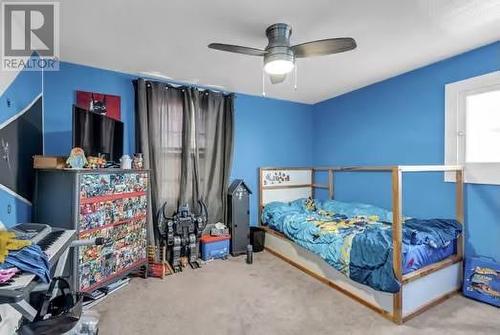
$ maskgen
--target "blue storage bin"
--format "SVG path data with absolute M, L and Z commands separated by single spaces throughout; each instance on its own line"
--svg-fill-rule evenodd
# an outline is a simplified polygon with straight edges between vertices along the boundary
M 500 307 L 500 264 L 493 261 L 493 260 L 482 258 L 466 258 L 465 264 L 463 294 L 468 297 L 477 300 L 499 307 Z
M 218 236 L 214 236 L 206 235 L 201 237 L 201 250 L 202 258 L 204 261 L 221 258 L 224 259 L 228 257 L 229 249 L 229 244 L 230 236 L 228 235 Z

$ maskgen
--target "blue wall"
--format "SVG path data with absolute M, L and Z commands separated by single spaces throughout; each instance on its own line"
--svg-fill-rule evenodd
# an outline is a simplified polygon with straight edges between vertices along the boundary
M 42 72 L 28 71 L 23 71 L 19 72 L 12 82 L 0 96 L 0 124 L 23 110 L 33 102 L 42 92 Z M 5 225 L 9 227 L 20 222 L 29 222 L 31 219 L 31 205 L 15 196 L 11 193 L 0 188 L 0 220 Z M 7 101 L 11 102 L 9 107 Z
M 261 166 L 280 165 L 311 165 L 312 157 L 310 150 L 312 146 L 312 106 L 308 105 L 261 97 L 237 94 L 235 102 L 235 141 L 232 177 L 246 180 L 254 193 L 251 198 L 251 221 L 254 225 L 257 221 L 258 203 L 257 168 Z M 117 95 L 121 96 L 121 106 L 122 120 L 125 124 L 125 153 L 134 153 L 134 130 L 135 126 L 134 109 L 135 100 L 132 82 L 136 77 L 132 75 L 75 64 L 62 62 L 59 71 L 45 73 L 44 90 L 45 125 L 45 153 L 49 155 L 68 155 L 72 145 L 72 106 L 75 102 L 75 91 L 80 90 Z
M 402 164 L 442 164 L 444 160 L 444 84 L 500 70 L 500 42 L 492 44 L 357 90 L 314 105 L 313 124 L 315 134 L 313 148 L 313 165 L 379 165 Z M 466 254 L 493 257 L 500 261 L 500 187 L 468 184 L 466 188 Z M 424 176 L 412 175 L 405 177 L 404 210 L 406 215 L 454 217 L 454 184 L 444 183 L 442 174 L 429 174 Z M 340 200 L 352 200 L 369 202 L 390 208 L 390 181 L 388 175 L 350 174 L 336 176 L 336 197 Z
M 231 177 L 245 180 L 253 192 L 251 199 L 251 208 L 250 223 L 254 226 L 258 221 L 258 168 L 266 166 L 310 166 L 312 162 L 312 155 L 311 151 L 313 134 L 312 121 L 312 105 L 303 104 L 254 96 L 237 94 L 235 104 L 235 136 L 233 166 Z
M 261 166 L 269 166 L 397 164 L 442 164 L 444 157 L 444 84 L 500 69 L 500 43 L 493 44 L 375 84 L 323 102 L 313 106 L 237 93 L 235 105 L 235 142 L 232 177 L 246 180 L 254 193 L 251 198 L 251 224 L 257 223 L 258 198 L 257 169 Z M 125 123 L 125 153 L 134 152 L 134 92 L 132 81 L 136 76 L 63 62 L 59 71 L 44 73 L 44 105 L 45 153 L 51 155 L 67 155 L 71 147 L 71 107 L 75 100 L 75 90 L 81 90 L 107 93 L 121 96 L 122 119 Z M 466 185 L 467 254 L 488 256 L 500 259 L 500 222 L 495 214 L 500 213 L 500 187 L 481 185 Z M 405 179 L 405 213 L 409 215 L 453 217 L 454 210 L 452 200 L 453 184 L 444 183 L 441 174 L 418 176 L 414 175 Z M 369 202 L 390 208 L 389 175 L 374 175 L 345 174 L 336 178 L 336 194 L 339 199 Z M 1 121 L 30 102 L 41 90 L 40 72 L 22 72 L 0 99 Z M 8 224 L 29 220 L 29 209 L 0 192 L 0 219 Z M 12 97 L 13 107 L 7 111 L 5 104 L 6 95 Z M 13 205 L 15 215 L 6 215 L 6 203 Z
M 85 66 L 65 62 L 61 62 L 59 71 L 46 72 L 44 79 L 45 138 L 45 154 L 68 156 L 72 146 L 72 105 L 76 103 L 76 91 L 78 90 L 117 95 L 121 97 L 121 118 L 125 125 L 124 134 L 124 153 L 130 154 L 134 152 L 135 144 L 135 134 L 134 113 L 135 107 L 134 88 L 132 82 L 136 77 L 132 75 Z

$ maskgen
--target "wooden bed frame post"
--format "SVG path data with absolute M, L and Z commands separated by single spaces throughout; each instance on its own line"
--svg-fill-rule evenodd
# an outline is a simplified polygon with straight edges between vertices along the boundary
M 463 190 L 464 186 L 463 175 L 463 170 L 457 170 L 456 173 L 456 220 L 462 225 L 462 229 L 464 229 L 464 195 Z M 457 256 L 461 259 L 463 258 L 464 250 L 464 238 L 463 240 L 464 230 L 458 238 L 457 243 Z
M 402 173 L 399 167 L 392 167 L 392 199 L 393 221 L 392 228 L 393 250 L 393 269 L 396 279 L 401 283 L 403 278 L 402 271 Z M 394 294 L 393 301 L 393 321 L 398 324 L 402 324 L 403 319 L 402 312 L 402 301 L 403 289 L 401 288 L 398 292 Z
M 334 199 L 334 178 L 333 169 L 329 168 L 331 169 L 328 169 L 328 183 L 329 199 L 332 200 Z
M 261 166 L 259 169 L 259 203 L 258 216 L 258 220 L 257 225 L 260 226 L 262 225 L 261 218 L 262 218 L 263 204 L 263 191 L 262 187 L 263 173 L 263 169 Z
M 316 186 L 315 188 L 316 182 L 316 170 L 313 168 L 311 168 L 311 196 L 314 200 L 316 192 Z

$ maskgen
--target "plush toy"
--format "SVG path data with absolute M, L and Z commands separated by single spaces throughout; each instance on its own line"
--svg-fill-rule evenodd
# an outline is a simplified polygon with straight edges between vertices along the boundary
M 92 168 L 90 169 L 95 169 L 104 167 L 106 164 L 106 160 L 103 158 L 93 156 L 89 156 L 87 159 L 88 162 L 87 167 Z
M 317 209 L 315 200 L 310 197 L 309 197 L 305 200 L 304 205 L 305 209 L 311 211 L 316 211 Z
M 76 147 L 71 150 L 70 155 L 67 160 L 66 162 L 71 168 L 78 169 L 82 169 L 88 163 L 84 153 L 83 149 L 79 148 L 80 147 Z

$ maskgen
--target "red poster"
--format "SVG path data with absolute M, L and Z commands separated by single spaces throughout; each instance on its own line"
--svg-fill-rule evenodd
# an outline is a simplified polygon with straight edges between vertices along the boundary
M 103 114 L 107 116 L 116 120 L 121 120 L 120 103 L 120 96 L 110 95 L 99 93 L 88 92 L 82 91 L 76 91 L 76 105 L 81 108 Z

